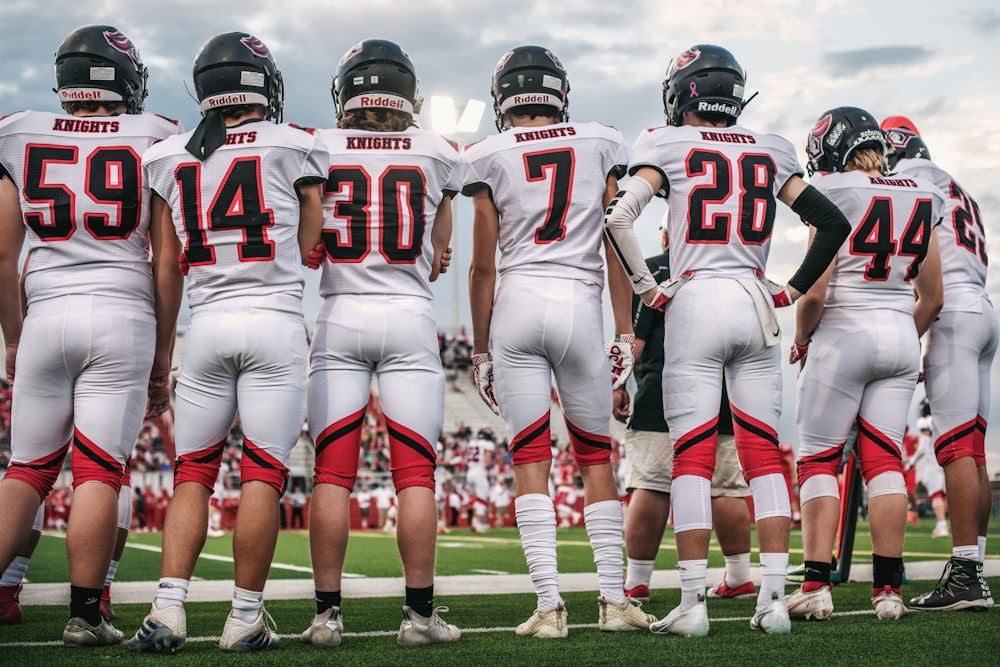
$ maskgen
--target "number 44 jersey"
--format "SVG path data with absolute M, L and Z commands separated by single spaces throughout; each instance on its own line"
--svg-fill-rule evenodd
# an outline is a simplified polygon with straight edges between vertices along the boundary
M 90 294 L 152 301 L 152 283 L 148 250 L 149 192 L 142 177 L 140 156 L 151 144 L 179 132 L 177 123 L 153 114 L 79 117 L 45 112 L 21 111 L 0 119 L 0 175 L 10 178 L 18 189 L 30 256 L 25 287 L 29 303 L 70 294 Z
M 471 195 L 483 186 L 487 188 L 500 216 L 499 245 L 501 253 L 499 272 L 588 280 L 604 286 L 604 264 L 601 252 L 603 233 L 604 197 L 608 176 L 623 176 L 627 156 L 621 133 L 615 128 L 591 122 L 513 128 L 498 135 L 488 137 L 467 148 L 463 154 L 465 169 L 463 193 Z
M 298 239 L 300 205 L 296 188 L 324 181 L 328 156 L 326 147 L 314 132 L 291 125 L 256 120 L 227 128 L 226 143 L 202 162 L 184 148 L 191 134 L 179 135 L 152 146 L 143 156 L 143 167 L 151 189 L 169 204 L 176 232 L 181 241 L 190 269 L 188 276 L 188 296 L 192 308 L 226 298 L 282 294 L 302 299 L 304 281 Z
M 794 149 L 788 141 L 776 135 L 760 133 L 735 125 L 722 128 L 688 126 L 655 128 L 642 132 L 631 151 L 630 174 L 642 167 L 651 167 L 663 173 L 665 184 L 659 195 L 666 197 L 669 205 L 668 230 L 670 241 L 670 273 L 676 277 L 691 269 L 701 277 L 717 276 L 740 277 L 754 270 L 765 271 L 777 205 L 777 195 L 791 176 L 804 174 Z

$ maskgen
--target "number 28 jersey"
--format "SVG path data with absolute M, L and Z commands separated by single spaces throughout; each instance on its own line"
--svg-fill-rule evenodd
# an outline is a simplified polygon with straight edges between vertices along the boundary
M 330 161 L 325 172 L 323 242 L 327 252 L 319 291 L 323 297 L 338 294 L 389 294 L 432 298 L 429 276 L 433 259 L 432 232 L 438 208 L 459 191 L 461 184 L 460 158 L 456 147 L 434 132 L 413 127 L 401 132 L 380 132 L 349 129 L 329 129 L 318 131 L 330 151 Z
M 149 190 L 141 172 L 140 155 L 153 143 L 179 132 L 177 123 L 153 114 L 78 117 L 44 112 L 22 111 L 0 119 L 0 172 L 10 177 L 18 190 L 30 256 L 25 285 L 28 303 L 69 294 L 89 294 L 152 301 L 152 277 L 148 250 Z
M 736 125 L 724 128 L 685 126 L 668 126 L 650 129 L 640 134 L 631 151 L 630 175 L 643 167 L 651 167 L 662 173 L 665 185 L 658 194 L 667 198 L 669 208 L 667 227 L 670 240 L 670 273 L 675 277 L 691 269 L 699 276 L 745 276 L 755 270 L 764 272 L 768 257 L 777 205 L 777 194 L 792 176 L 801 176 L 803 172 L 792 144 L 777 135 L 759 133 Z
M 604 285 L 604 263 L 601 252 L 603 233 L 604 196 L 608 175 L 623 176 L 627 155 L 620 130 L 591 121 L 587 123 L 564 123 L 535 127 L 518 127 L 484 139 L 468 147 L 463 154 L 465 184 L 463 192 L 470 195 L 480 186 L 486 186 L 500 216 L 498 245 L 501 252 L 499 272 L 588 280 Z
M 184 148 L 192 133 L 176 136 L 154 145 L 143 155 L 143 164 L 151 189 L 166 201 L 171 209 L 174 226 L 190 267 L 188 278 L 188 297 L 192 308 L 233 297 L 285 294 L 301 299 L 304 285 L 298 239 L 300 205 L 295 185 L 320 183 L 325 177 L 328 154 L 324 143 L 313 133 L 288 124 L 276 124 L 261 120 L 227 128 L 227 142 L 202 162 Z

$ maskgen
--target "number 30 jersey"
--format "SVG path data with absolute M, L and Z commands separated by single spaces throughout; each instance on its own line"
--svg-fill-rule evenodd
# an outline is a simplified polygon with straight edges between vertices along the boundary
M 18 190 L 30 256 L 25 285 L 28 303 L 70 294 L 89 294 L 152 301 L 152 281 L 148 249 L 149 191 L 141 173 L 140 156 L 151 144 L 179 132 L 178 124 L 153 114 L 79 117 L 45 112 L 22 111 L 0 119 L 0 174 L 10 177 Z
M 429 278 L 433 259 L 432 230 L 439 207 L 458 192 L 461 184 L 460 158 L 455 146 L 434 132 L 412 127 L 400 132 L 380 132 L 349 129 L 330 129 L 318 131 L 330 150 L 330 161 L 325 170 L 323 239 L 326 253 L 319 293 L 324 297 L 337 294 L 382 294 L 415 296 L 432 299 Z
M 484 139 L 467 148 L 463 154 L 465 168 L 464 193 L 471 195 L 481 186 L 486 186 L 500 216 L 498 245 L 501 253 L 499 272 L 588 280 L 604 285 L 604 261 L 602 255 L 604 197 L 608 175 L 623 176 L 627 155 L 620 130 L 591 121 L 587 123 L 564 123 L 535 127 L 518 127 Z
M 685 126 L 668 126 L 650 129 L 640 134 L 631 152 L 630 175 L 645 166 L 661 171 L 665 184 L 659 195 L 667 198 L 669 209 L 667 225 L 670 241 L 670 273 L 676 277 L 691 269 L 699 276 L 745 276 L 753 270 L 764 272 L 769 252 L 777 204 L 777 194 L 791 177 L 803 174 L 794 149 L 788 141 L 776 135 L 759 133 L 736 125 L 724 128 Z
M 285 294 L 301 300 L 304 286 L 298 237 L 300 207 L 296 186 L 323 182 L 329 153 L 317 134 L 288 124 L 276 124 L 261 120 L 227 128 L 227 142 L 202 162 L 184 148 L 192 133 L 176 136 L 152 146 L 143 156 L 143 167 L 152 190 L 169 204 L 176 233 L 181 240 L 190 269 L 188 276 L 188 297 L 192 308 L 228 298 Z

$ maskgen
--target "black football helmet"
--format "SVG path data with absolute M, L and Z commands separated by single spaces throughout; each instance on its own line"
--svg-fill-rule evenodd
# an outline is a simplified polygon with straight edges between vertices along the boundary
M 519 46 L 505 53 L 496 66 L 491 85 L 491 95 L 494 101 L 495 121 L 498 130 L 504 130 L 508 128 L 503 119 L 505 113 L 513 107 L 531 105 L 551 106 L 562 123 L 568 121 L 568 95 L 570 87 L 566 70 L 559 59 L 549 50 L 539 46 Z
M 806 150 L 808 157 L 807 170 L 810 175 L 817 172 L 826 173 L 843 172 L 852 152 L 861 147 L 877 147 L 885 157 L 887 150 L 885 136 L 874 116 L 865 110 L 854 107 L 840 107 L 825 112 L 815 124 L 808 136 Z
M 682 124 L 682 112 L 689 111 L 724 114 L 727 118 L 729 126 L 735 124 L 744 107 L 750 100 L 744 99 L 746 76 L 744 69 L 729 51 L 719 46 L 703 44 L 693 46 L 681 54 L 668 65 L 666 76 L 662 86 L 665 122 L 669 125 L 678 126 Z
M 888 148 L 887 162 L 890 170 L 894 169 L 900 159 L 932 159 L 929 150 L 912 121 L 904 116 L 890 116 L 882 121 L 880 126 L 885 134 Z
M 281 74 L 268 48 L 259 38 L 244 32 L 229 32 L 217 34 L 204 43 L 196 55 L 193 65 L 193 76 L 196 94 L 202 113 L 226 106 L 249 104 L 263 105 L 267 110 L 267 118 L 280 123 L 283 116 L 283 82 Z
M 142 113 L 147 93 L 146 85 L 148 73 L 133 42 L 123 33 L 113 26 L 105 25 L 88 25 L 75 29 L 61 44 L 55 56 L 56 92 L 61 102 L 92 101 L 123 102 L 128 114 Z
M 336 119 L 340 119 L 345 111 L 364 108 L 383 109 L 394 109 L 412 115 L 419 114 L 423 101 L 418 92 L 418 80 L 413 62 L 407 53 L 396 42 L 380 39 L 366 39 L 355 45 L 344 54 L 339 63 L 331 91 L 335 106 Z

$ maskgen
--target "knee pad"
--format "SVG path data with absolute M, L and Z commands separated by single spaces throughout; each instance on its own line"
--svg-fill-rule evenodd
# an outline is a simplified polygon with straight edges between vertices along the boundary
M 510 448 L 513 465 L 518 465 L 550 460 L 552 456 L 551 449 L 550 413 L 546 412 L 541 418 L 521 431 L 511 440 Z
M 683 532 L 691 530 L 712 530 L 711 485 L 710 480 L 700 475 L 685 475 L 681 477 L 675 477 L 672 486 L 671 502 L 673 507 L 675 533 Z
M 804 506 L 809 501 L 822 497 L 832 497 L 839 500 L 840 496 L 839 485 L 837 478 L 835 474 L 815 474 L 804 481 L 800 481 L 799 493 L 800 499 L 800 504 Z
M 241 484 L 253 481 L 262 481 L 270 485 L 278 491 L 279 496 L 285 493 L 289 477 L 289 472 L 287 466 L 263 449 L 244 437 L 243 455 L 240 468 L 241 476 Z
M 782 459 L 776 430 L 767 424 L 731 406 L 736 447 L 744 475 L 748 481 L 757 477 L 774 474 L 783 475 Z
M 906 495 L 906 488 L 902 473 L 891 471 L 879 474 L 867 482 L 869 500 L 876 497 L 884 495 Z
M 679 438 L 674 444 L 674 453 L 672 475 L 673 481 L 683 475 L 696 476 L 710 481 L 714 473 L 716 457 L 716 450 L 718 430 L 718 416 L 712 420 Z
M 971 420 L 939 436 L 934 443 L 934 450 L 936 459 L 939 465 L 943 467 L 956 460 L 966 457 L 976 458 L 977 424 L 975 420 Z
M 314 484 L 327 483 L 350 489 L 354 488 L 358 470 L 361 435 L 366 409 L 361 410 L 338 421 L 324 429 L 315 440 Z
M 224 440 L 207 448 L 189 454 L 185 454 L 177 457 L 174 479 L 174 486 L 187 482 L 196 482 L 207 488 L 210 492 L 214 490 L 220 467 L 223 450 L 226 441 Z
M 787 486 L 783 475 L 779 472 L 755 477 L 749 480 L 749 484 L 754 503 L 755 521 L 759 521 L 767 518 L 782 517 L 791 518 L 790 501 Z
M 578 466 L 590 466 L 611 463 L 611 447 L 610 436 L 588 433 L 578 428 L 566 419 L 566 423 L 574 459 Z
M 125 530 L 130 530 L 133 510 L 132 495 L 132 486 L 123 484 L 118 495 L 118 528 Z
M 5 478 L 16 479 L 29 485 L 36 491 L 42 501 L 46 498 L 54 485 L 61 471 L 63 461 L 68 451 L 69 443 L 54 452 L 40 459 L 25 463 L 13 462 L 9 464 Z
M 902 465 L 901 445 L 894 442 L 863 419 L 858 418 L 857 435 L 857 453 L 863 478 L 867 484 L 878 475 L 887 472 L 898 472 L 901 476 L 903 471 Z
M 436 487 L 434 473 L 436 466 L 436 449 L 419 434 L 386 417 L 386 424 L 389 438 L 390 456 L 390 469 L 396 494 L 403 489 L 414 486 L 427 487 L 433 491 Z
M 94 481 L 106 484 L 112 488 L 117 495 L 120 490 L 125 467 L 77 430 L 74 433 L 74 453 L 71 463 L 71 468 L 73 476 L 73 489 L 84 483 Z
M 796 465 L 797 476 L 801 494 L 801 489 L 805 488 L 805 482 L 815 476 L 833 476 L 835 480 L 843 457 L 844 444 L 817 453 L 804 456 L 800 458 Z

